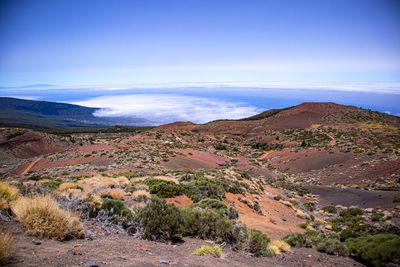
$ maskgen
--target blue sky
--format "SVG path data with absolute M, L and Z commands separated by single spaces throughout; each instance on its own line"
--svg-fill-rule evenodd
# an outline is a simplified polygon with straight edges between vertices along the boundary
M 71 90 L 70 94 L 55 100 L 60 101 L 90 101 L 84 91 L 96 88 L 124 88 L 130 90 L 118 94 L 135 94 L 135 88 L 161 88 L 154 94 L 159 94 L 162 87 L 179 87 L 180 96 L 208 90 L 194 90 L 190 88 L 209 88 L 212 82 L 216 88 L 226 87 L 226 83 L 237 88 L 266 88 L 258 93 L 266 97 L 278 82 L 282 90 L 297 88 L 348 91 L 372 91 L 381 95 L 389 87 L 399 101 L 400 85 L 400 1 L 396 0 L 218 0 L 117 0 L 113 1 L 95 0 L 1 0 L 0 5 L 0 87 L 0 95 L 14 95 L 51 100 L 49 90 Z M 271 106 L 271 101 L 263 105 L 256 104 L 240 92 L 231 97 L 223 97 L 221 92 L 218 96 L 228 102 L 245 102 L 249 105 L 264 109 Z M 376 104 L 376 109 L 396 113 L 400 111 L 388 106 L 384 102 Z M 30 84 L 50 84 L 55 86 L 46 88 L 47 95 L 40 86 L 22 87 Z M 74 88 L 84 88 L 81 98 Z M 330 99 L 330 92 L 321 96 L 321 100 Z M 364 103 L 353 103 L 370 107 L 369 100 Z M 164 91 L 165 94 L 177 94 L 174 90 Z M 206 97 L 215 97 L 211 91 Z M 358 84 L 350 89 L 348 85 Z

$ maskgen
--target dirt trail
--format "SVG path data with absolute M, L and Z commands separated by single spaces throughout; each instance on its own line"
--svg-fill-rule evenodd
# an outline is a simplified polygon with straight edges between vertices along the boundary
M 268 151 L 262 155 L 257 158 L 260 159 L 266 159 L 268 155 L 272 153 L 273 152 L 275 152 L 275 150 L 270 150 L 272 151 Z
M 42 159 L 43 159 L 43 156 L 40 156 L 38 157 L 33 161 L 24 169 L 17 174 L 21 175 L 26 174 L 28 172 L 34 167 L 34 165 Z
M 328 134 L 325 135 L 329 136 L 332 140 L 331 141 L 331 145 L 335 145 L 336 144 L 336 140 L 332 135 Z

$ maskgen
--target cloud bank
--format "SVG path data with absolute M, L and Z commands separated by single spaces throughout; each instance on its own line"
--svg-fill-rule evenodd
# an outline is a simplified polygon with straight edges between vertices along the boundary
M 229 102 L 211 98 L 190 96 L 165 94 L 137 94 L 133 95 L 124 95 L 96 97 L 85 101 L 74 102 L 73 104 L 92 107 L 102 108 L 93 115 L 103 117 L 141 117 L 155 122 L 166 123 L 177 121 L 191 121 L 197 123 L 203 123 L 219 119 L 238 119 L 254 115 L 263 111 L 253 106 L 243 103 Z

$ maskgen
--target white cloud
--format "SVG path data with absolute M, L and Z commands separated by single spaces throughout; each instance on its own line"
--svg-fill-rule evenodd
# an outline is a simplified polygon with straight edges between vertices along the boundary
M 400 94 L 400 82 L 288 82 L 249 82 L 238 81 L 234 82 L 192 82 L 170 83 L 149 83 L 127 84 L 120 84 L 119 86 L 105 85 L 100 86 L 98 85 L 93 85 L 88 88 L 94 88 L 106 90 L 131 90 L 135 88 L 150 89 L 190 88 L 216 88 L 221 89 L 225 88 L 229 89 L 234 88 L 243 89 L 241 88 L 260 89 L 276 89 L 287 90 L 291 89 L 314 90 L 331 90 L 355 92 L 385 93 L 394 94 Z
M 138 94 L 134 95 L 103 96 L 91 99 L 86 101 L 72 103 L 85 106 L 103 108 L 94 114 L 99 117 L 112 116 L 132 116 L 144 118 L 157 122 L 165 123 L 177 121 L 190 121 L 198 123 L 203 123 L 214 120 L 221 119 L 237 119 L 254 115 L 263 111 L 253 106 L 242 103 L 229 102 L 211 98 L 189 96 L 164 94 Z

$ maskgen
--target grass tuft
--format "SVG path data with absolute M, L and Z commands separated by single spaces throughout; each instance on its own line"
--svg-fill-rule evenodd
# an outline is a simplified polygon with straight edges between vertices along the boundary
M 5 232 L 1 231 L 0 234 L 0 262 L 7 258 L 9 255 L 10 250 L 12 241 L 12 236 L 9 232 Z
M 218 258 L 224 255 L 224 254 L 220 246 L 219 245 L 215 245 L 214 247 L 203 245 L 203 246 L 197 249 L 192 253 L 199 256 L 210 255 L 211 255 Z
M 284 241 L 282 240 L 273 240 L 268 244 L 267 248 L 273 251 L 274 255 L 279 255 L 283 252 L 286 252 L 290 250 L 290 245 Z
M 67 211 L 61 209 L 55 200 L 48 196 L 37 196 L 33 197 L 21 197 L 19 198 L 11 204 L 11 209 L 18 219 L 27 229 L 27 233 L 42 237 L 46 237 L 57 240 L 66 240 L 82 236 L 83 232 L 83 226 L 79 219 Z
M 19 192 L 19 190 L 15 187 L 6 182 L 0 182 L 0 209 L 9 209 L 9 203 L 17 199 Z

